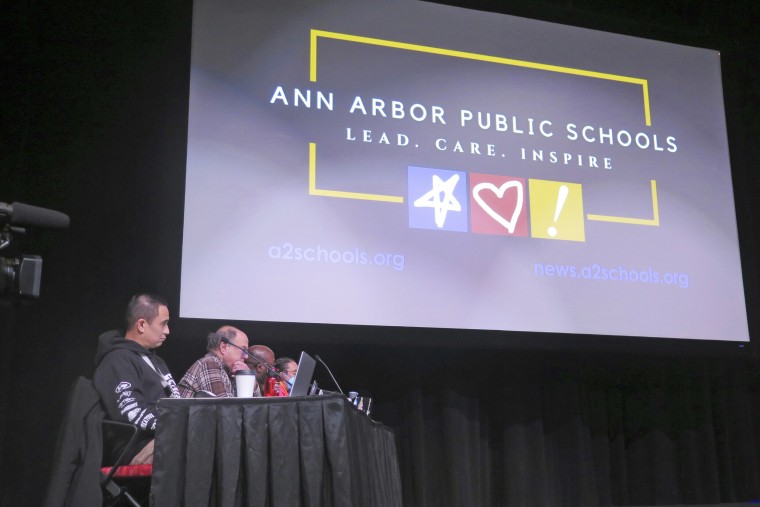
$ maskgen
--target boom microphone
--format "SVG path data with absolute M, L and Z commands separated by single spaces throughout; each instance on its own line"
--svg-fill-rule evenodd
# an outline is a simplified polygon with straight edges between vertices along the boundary
M 266 362 L 260 358 L 249 352 L 248 357 L 252 358 L 259 364 L 263 365 L 267 371 L 269 375 L 274 377 L 283 382 L 287 383 L 288 379 Z M 236 347 L 238 347 L 225 337 L 222 337 L 221 341 Z
M 326 368 L 334 383 L 338 389 L 341 394 L 345 395 L 338 383 L 336 379 L 332 373 L 330 369 L 325 362 L 321 359 L 319 355 L 315 354 L 314 358 L 322 364 Z
M 0 223 L 7 221 L 12 225 L 65 229 L 69 227 L 70 219 L 66 214 L 53 210 L 17 202 L 10 204 L 0 202 Z

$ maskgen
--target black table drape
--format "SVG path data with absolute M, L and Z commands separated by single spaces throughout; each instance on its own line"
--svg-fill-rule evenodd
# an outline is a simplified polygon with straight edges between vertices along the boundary
M 163 507 L 178 506 L 317 506 L 401 506 L 402 498 L 398 461 L 393 432 L 360 412 L 340 395 L 299 398 L 209 399 L 163 399 L 158 404 L 159 422 L 156 439 L 150 504 Z

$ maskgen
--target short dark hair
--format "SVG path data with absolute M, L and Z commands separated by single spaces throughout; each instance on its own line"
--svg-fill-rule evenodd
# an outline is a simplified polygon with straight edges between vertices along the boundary
M 220 329 L 215 332 L 210 333 L 207 338 L 207 351 L 218 350 L 221 342 L 225 339 L 231 341 L 236 337 L 237 333 L 235 329 L 230 327 L 226 327 Z
M 159 296 L 151 294 L 135 294 L 130 300 L 127 306 L 125 317 L 128 330 L 132 328 L 139 319 L 144 319 L 150 323 L 158 315 L 160 306 L 169 307 L 165 299 Z

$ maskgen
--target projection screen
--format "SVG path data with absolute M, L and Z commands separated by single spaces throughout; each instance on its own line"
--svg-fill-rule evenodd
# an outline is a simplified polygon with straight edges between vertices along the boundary
M 731 341 L 749 341 L 723 104 L 719 54 L 714 51 L 421 2 L 335 0 L 258 2 L 196 0 L 194 4 L 180 310 L 181 317 L 287 322 L 593 334 Z

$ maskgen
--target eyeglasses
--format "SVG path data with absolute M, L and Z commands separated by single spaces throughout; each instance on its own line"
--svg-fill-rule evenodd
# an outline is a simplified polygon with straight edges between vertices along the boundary
M 242 357 L 245 358 L 249 357 L 250 354 L 246 348 L 237 345 L 228 340 L 226 340 L 223 342 L 238 349 L 242 352 Z
M 255 369 L 259 366 L 265 367 L 264 368 L 268 371 L 274 371 L 274 369 L 272 365 L 259 357 L 255 355 L 249 354 L 249 357 L 253 359 L 254 360 L 256 364 L 253 365 L 253 369 Z

